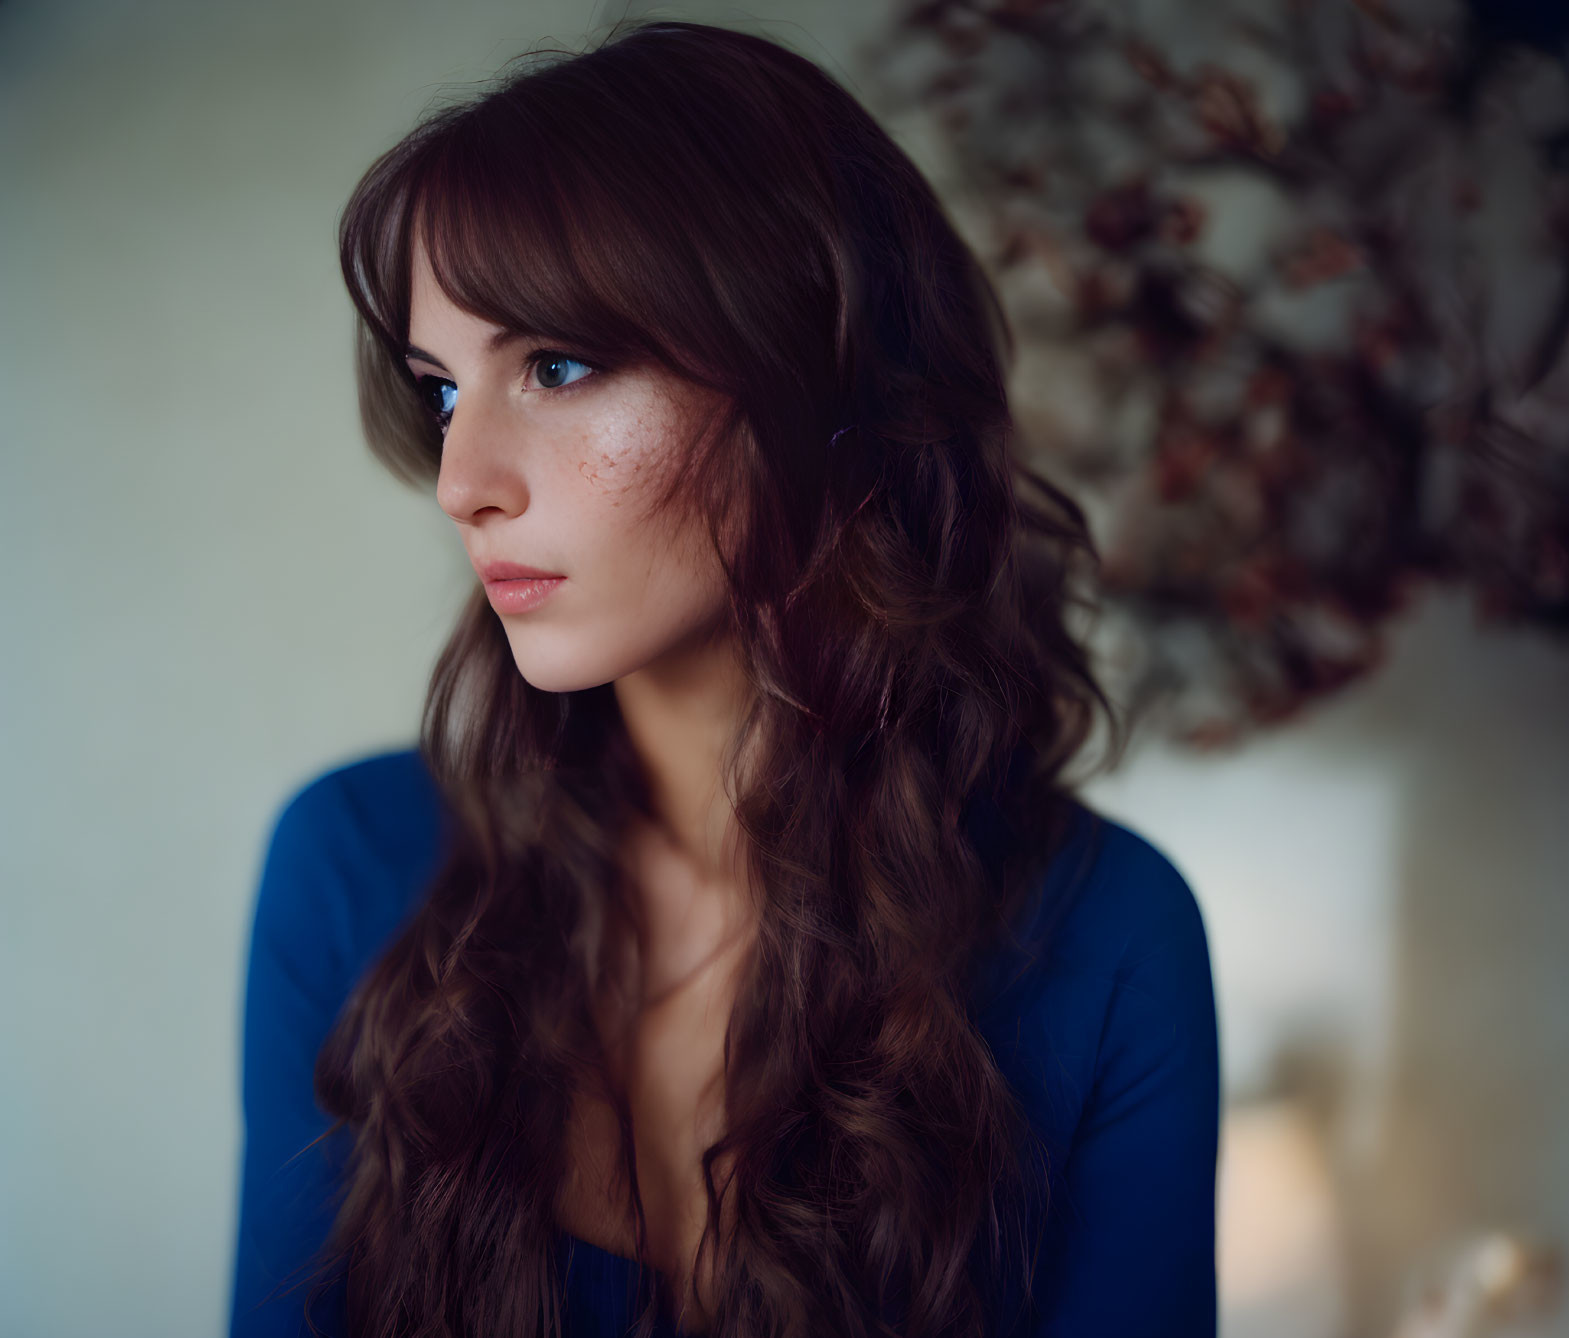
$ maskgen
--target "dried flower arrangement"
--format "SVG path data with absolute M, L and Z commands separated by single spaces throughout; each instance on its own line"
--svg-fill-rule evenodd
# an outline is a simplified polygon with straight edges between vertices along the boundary
M 1387 625 L 1423 581 L 1459 582 L 1475 592 L 1479 616 L 1569 629 L 1569 36 L 1526 5 L 1449 5 L 1436 0 L 1201 0 L 1134 5 L 1102 0 L 932 0 L 903 7 L 861 61 L 888 113 L 925 115 L 950 163 L 944 198 L 998 283 L 1018 345 L 1011 383 L 1022 453 L 1084 503 L 1103 559 L 1098 588 L 1108 677 L 1133 714 L 1198 747 L 1233 740 L 1369 673 L 1382 657 Z

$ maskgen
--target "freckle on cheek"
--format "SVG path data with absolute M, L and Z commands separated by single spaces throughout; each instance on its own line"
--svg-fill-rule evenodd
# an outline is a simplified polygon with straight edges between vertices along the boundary
M 639 484 L 635 476 L 643 470 L 644 460 L 638 457 L 643 453 L 629 450 L 618 453 L 599 452 L 594 460 L 585 459 L 578 463 L 578 473 L 600 492 L 626 494 Z M 621 502 L 617 500 L 611 504 L 619 506 Z
M 608 453 L 599 452 L 596 460 L 584 460 L 579 462 L 578 469 L 585 480 L 601 491 L 607 491 L 612 487 L 614 475 L 619 463 L 616 457 Z

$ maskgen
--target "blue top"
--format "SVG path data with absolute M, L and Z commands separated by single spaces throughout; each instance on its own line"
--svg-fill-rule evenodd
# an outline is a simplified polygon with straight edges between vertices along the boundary
M 1191 890 L 1168 858 L 1141 836 L 1079 803 L 1068 841 L 1049 867 L 1020 937 L 1035 959 L 1010 950 L 981 964 L 972 1014 L 1049 1151 L 1050 1205 L 1034 1290 L 1042 1317 L 1029 1336 L 1212 1338 L 1216 1331 L 1215 1196 L 1220 1096 L 1217 1026 L 1204 922 Z M 437 868 L 445 813 L 437 790 L 415 749 L 366 758 L 324 773 L 295 792 L 276 817 L 259 884 L 249 958 L 243 1037 L 244 1149 L 230 1338 L 308 1335 L 301 1273 L 325 1237 L 349 1139 L 345 1130 L 300 1155 L 330 1124 L 312 1097 L 314 1058 L 351 987 L 396 932 Z M 570 1338 L 620 1338 L 634 1317 L 634 1263 L 563 1233 L 564 1321 Z M 344 1334 L 340 1283 L 311 1316 L 327 1335 Z M 1019 1307 L 998 1298 L 998 1333 Z

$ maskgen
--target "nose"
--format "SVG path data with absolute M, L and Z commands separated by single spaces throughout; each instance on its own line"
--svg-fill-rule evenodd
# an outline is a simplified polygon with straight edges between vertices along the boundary
M 459 394 L 444 438 L 435 496 L 441 509 L 458 524 L 474 524 L 488 508 L 514 516 L 528 506 L 529 490 L 521 467 L 527 453 L 519 424 L 507 414 L 505 404 L 496 397 L 479 394 Z

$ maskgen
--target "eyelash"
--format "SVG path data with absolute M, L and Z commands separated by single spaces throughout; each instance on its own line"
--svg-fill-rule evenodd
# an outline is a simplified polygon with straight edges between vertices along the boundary
M 603 370 L 600 366 L 559 349 L 541 348 L 528 355 L 523 364 L 525 379 L 542 363 L 556 361 L 572 362 L 589 369 L 589 374 L 561 386 L 536 388 L 549 393 L 561 393 L 571 391 Z M 444 437 L 450 422 L 452 409 L 438 410 L 428 402 L 429 391 L 438 386 L 457 387 L 450 378 L 421 373 L 414 378 L 414 387 L 422 405 L 435 421 Z

